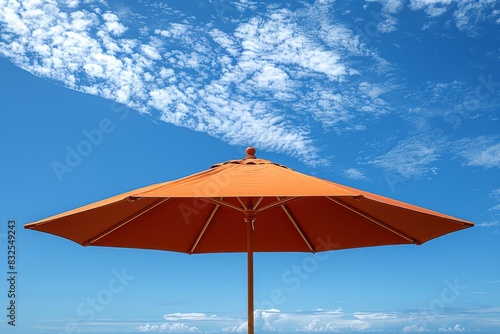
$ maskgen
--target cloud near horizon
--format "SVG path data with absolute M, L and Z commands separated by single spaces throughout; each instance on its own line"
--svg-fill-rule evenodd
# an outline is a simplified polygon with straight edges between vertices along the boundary
M 481 330 L 476 327 L 466 326 L 478 315 L 486 315 L 496 311 L 493 309 L 486 309 L 462 313 L 448 312 L 440 313 L 438 318 L 435 313 L 430 314 L 425 309 L 394 312 L 363 312 L 345 313 L 342 309 L 332 310 L 325 310 L 319 309 L 312 311 L 281 311 L 277 309 L 262 310 L 256 309 L 254 313 L 256 331 L 267 332 L 286 332 L 309 333 L 395 331 L 408 333 L 417 332 L 453 332 L 476 331 Z M 172 318 L 172 314 L 163 316 L 173 321 L 163 323 L 142 325 L 138 328 L 143 332 L 201 332 L 200 328 L 208 328 L 212 331 L 232 333 L 247 333 L 247 327 L 246 316 L 239 314 L 214 315 L 208 316 L 202 313 L 177 313 Z M 217 327 L 233 322 L 232 326 Z M 224 322 L 214 321 L 215 318 L 224 319 Z M 209 322 L 213 327 L 207 327 Z M 183 318 L 183 321 L 176 321 Z

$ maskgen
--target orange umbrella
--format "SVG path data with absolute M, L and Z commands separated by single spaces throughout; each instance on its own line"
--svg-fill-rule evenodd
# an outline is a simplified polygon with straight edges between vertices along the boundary
M 246 157 L 241 160 L 232 160 L 214 165 L 208 170 L 176 180 L 152 185 L 122 194 L 26 225 L 25 228 L 46 232 L 72 240 L 83 246 L 105 246 L 164 250 L 189 253 L 247 252 L 248 266 L 248 333 L 254 333 L 253 300 L 253 252 L 314 252 L 351 248 L 398 244 L 421 244 L 429 240 L 454 231 L 472 227 L 473 223 L 409 204 L 300 173 L 278 164 L 255 157 L 255 148 L 246 149 Z

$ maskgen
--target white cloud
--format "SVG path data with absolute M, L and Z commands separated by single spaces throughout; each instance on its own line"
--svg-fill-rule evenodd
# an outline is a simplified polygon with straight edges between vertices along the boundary
M 155 34 L 159 34 L 162 36 L 169 38 L 174 38 L 178 39 L 181 38 L 188 32 L 189 28 L 187 25 L 178 23 L 171 23 L 168 30 L 158 29 L 154 30 Z
M 71 8 L 77 7 L 79 5 L 80 1 L 81 0 L 61 0 L 62 3 L 67 6 Z
M 167 332 L 177 333 L 192 332 L 199 332 L 198 328 L 194 326 L 189 326 L 183 323 L 176 322 L 174 323 L 167 322 L 159 325 L 155 325 L 147 324 L 143 326 L 139 326 L 139 330 L 142 332 L 156 332 L 160 333 Z
M 500 211 L 500 204 L 498 204 L 494 206 L 489 209 L 489 211 Z
M 340 309 L 332 310 L 317 309 L 312 311 L 281 311 L 277 309 L 259 310 L 254 310 L 255 326 L 256 332 L 283 332 L 287 333 L 298 332 L 324 333 L 353 332 L 402 332 L 409 333 L 413 332 L 420 333 L 430 332 L 429 328 L 446 332 L 456 332 L 467 331 L 459 323 L 481 323 L 488 319 L 494 318 L 498 313 L 498 306 L 489 308 L 467 309 L 467 312 L 460 313 L 443 311 L 430 317 L 428 313 L 422 314 L 422 310 L 413 310 L 394 312 L 362 312 L 346 313 Z M 163 316 L 172 320 L 163 323 L 135 324 L 134 329 L 138 328 L 142 331 L 157 332 L 208 332 L 247 333 L 246 314 L 225 313 L 208 315 L 204 313 L 193 312 L 191 313 L 173 313 Z M 427 322 L 425 326 L 416 321 L 421 317 L 426 317 Z M 492 326 L 490 332 L 498 332 L 500 327 Z
M 254 312 L 254 327 L 260 331 L 269 331 L 271 332 L 278 331 L 280 322 L 287 319 L 287 315 L 282 313 L 277 309 L 272 309 L 264 310 L 256 309 Z M 247 332 L 248 330 L 248 320 L 238 325 L 227 327 L 222 329 L 222 331 L 227 332 L 236 332 L 234 333 Z
M 204 313 L 170 313 L 172 314 L 167 314 L 163 316 L 164 319 L 168 321 L 192 320 L 198 321 L 210 319 L 210 320 L 215 318 L 216 316 L 212 315 L 208 316 Z
M 446 327 L 448 328 L 443 327 L 439 328 L 439 332 L 464 332 L 466 331 L 464 327 L 463 328 L 460 324 L 456 324 L 454 327 Z
M 266 64 L 254 75 L 254 79 L 257 87 L 263 89 L 273 90 L 285 92 L 290 90 L 290 84 L 288 81 L 289 77 L 282 69 L 278 68 L 271 64 Z
M 382 320 L 397 319 L 399 315 L 398 314 L 394 312 L 390 313 L 382 312 L 357 312 L 353 314 L 358 318 L 364 320 Z
M 477 224 L 474 226 L 481 227 L 493 227 L 500 226 L 500 222 L 498 221 L 491 221 L 493 222 L 489 222 Z
M 404 2 L 403 0 L 365 0 L 368 2 L 378 2 L 383 6 L 379 14 L 383 20 L 379 20 L 377 25 L 378 31 L 384 33 L 388 33 L 397 30 L 398 19 L 393 15 L 398 13 L 402 10 Z
M 407 332 L 418 332 L 416 333 L 428 332 L 429 330 L 422 326 L 419 326 L 415 324 L 411 324 L 413 325 L 408 325 L 403 327 L 402 331 L 406 333 Z
M 455 80 L 447 82 L 438 82 L 428 80 L 422 86 L 412 90 L 406 95 L 419 107 L 410 109 L 410 114 L 422 116 L 428 118 L 435 117 L 439 117 L 456 129 L 467 119 L 472 117 L 473 110 L 481 107 L 481 100 L 477 98 L 474 91 L 463 82 Z M 471 108 L 469 103 L 475 103 L 475 108 Z
M 144 55 L 153 60 L 160 60 L 161 58 L 161 56 L 154 46 L 147 45 L 141 45 L 141 50 Z
M 248 71 L 257 70 L 267 63 L 284 64 L 291 68 L 292 72 L 307 76 L 309 71 L 320 73 L 326 75 L 328 79 L 337 81 L 347 74 L 347 66 L 342 60 L 340 55 L 333 49 L 326 49 L 305 35 L 299 32 L 303 29 L 294 22 L 293 12 L 281 10 L 265 18 L 253 18 L 237 27 L 234 35 L 242 49 L 240 61 L 240 66 Z
M 344 176 L 350 179 L 357 180 L 366 180 L 367 178 L 361 171 L 355 168 L 350 168 L 346 170 L 343 173 Z
M 496 20 L 494 10 L 497 1 L 483 0 L 477 0 L 473 1 L 469 0 L 462 0 L 457 2 L 458 7 L 453 15 L 456 25 L 459 30 L 466 31 L 473 35 L 477 34 L 475 30 L 478 24 L 482 22 L 488 21 L 492 21 Z
M 367 329 L 371 326 L 366 322 L 361 320 L 354 317 L 348 319 L 340 317 L 333 321 L 323 321 L 318 318 L 314 319 L 301 329 L 301 331 L 306 332 L 333 332 L 356 331 L 362 331 Z
M 271 309 L 267 310 L 255 310 L 254 315 L 256 330 L 268 332 L 327 332 L 356 331 L 365 330 L 371 326 L 368 322 L 353 315 L 343 313 L 340 309 L 332 311 L 319 309 L 307 312 L 303 311 L 299 312 L 282 312 L 276 309 Z M 234 333 L 246 332 L 248 326 L 247 321 L 237 325 L 224 328 L 223 332 L 236 332 Z
M 88 76 L 100 78 L 103 78 L 104 76 L 103 68 L 99 65 L 97 64 L 85 64 L 83 67 L 83 68 L 86 72 Z
M 489 136 L 480 136 L 475 138 L 467 138 L 454 142 L 454 151 L 460 156 L 466 160 L 465 165 L 483 167 L 487 169 L 492 168 L 500 168 L 500 144 L 497 139 L 497 138 Z
M 415 11 L 419 10 L 423 10 L 431 17 L 439 16 L 446 12 L 453 1 L 451 0 L 410 0 L 410 8 Z
M 374 100 L 377 100 L 381 94 L 385 93 L 387 90 L 387 88 L 381 85 L 374 84 L 366 82 L 361 82 L 359 85 L 359 91 Z
M 116 36 L 119 36 L 123 34 L 127 29 L 126 27 L 119 22 L 119 17 L 112 13 L 103 13 L 102 17 L 105 22 L 104 24 L 106 31 Z
M 410 0 L 410 8 L 415 11 L 422 10 L 431 18 L 440 16 L 449 11 L 453 11 L 452 13 L 455 24 L 458 29 L 472 35 L 476 35 L 478 26 L 480 23 L 487 22 L 494 22 L 498 24 L 497 14 L 494 9 L 496 5 L 496 1 L 484 0 Z
M 235 145 L 252 144 L 263 149 L 286 153 L 312 165 L 327 164 L 319 155 L 316 140 L 311 137 L 311 128 L 318 123 L 326 129 L 333 127 L 336 131 L 364 130 L 367 111 L 376 116 L 390 110 L 382 95 L 393 88 L 388 85 L 373 82 L 367 77 L 362 78 L 363 85 L 351 84 L 347 78 L 388 71 L 388 63 L 373 50 L 368 49 L 354 32 L 327 13 L 331 4 L 316 3 L 295 11 L 269 7 L 264 11 L 252 11 L 253 17 L 234 24 L 234 30 L 223 32 L 211 24 L 204 25 L 189 18 L 178 18 L 166 5 L 159 9 L 166 18 L 161 29 L 133 26 L 134 20 L 127 19 L 131 14 L 126 11 L 113 12 L 102 2 L 86 2 L 70 1 L 65 4 L 55 0 L 41 2 L 34 0 L 19 1 L 11 0 L 0 8 L 0 21 L 2 25 L 1 55 L 36 75 L 59 81 L 73 89 L 111 99 L 173 124 L 204 132 Z M 397 1 L 388 1 L 385 5 L 389 12 L 397 11 Z M 369 65 L 359 66 L 359 56 Z M 238 10 L 246 8 L 238 5 Z
M 402 0 L 381 0 L 383 1 L 379 1 L 382 3 L 384 10 L 390 13 L 398 13 L 403 7 L 404 1 Z
M 164 314 L 163 318 L 166 322 L 159 324 L 148 324 L 139 326 L 139 330 L 143 332 L 199 332 L 200 330 L 198 324 L 202 325 L 207 322 L 214 322 L 221 320 L 218 316 L 214 314 L 210 315 L 203 313 L 194 312 L 190 313 L 182 313 L 177 313 Z
M 431 172 L 430 164 L 438 159 L 442 150 L 441 143 L 433 141 L 428 138 L 422 138 L 422 136 L 418 136 L 399 141 L 390 151 L 371 160 L 369 163 L 385 170 L 397 173 L 404 177 L 414 177 L 418 178 L 430 172 Z
M 499 188 L 492 190 L 489 195 L 490 197 L 500 200 L 500 188 Z

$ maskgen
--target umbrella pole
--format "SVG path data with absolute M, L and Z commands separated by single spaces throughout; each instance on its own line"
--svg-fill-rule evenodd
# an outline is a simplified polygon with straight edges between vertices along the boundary
M 255 212 L 245 212 L 245 221 L 247 225 L 247 255 L 248 277 L 248 334 L 254 334 L 254 299 L 253 268 L 253 233 L 255 217 Z

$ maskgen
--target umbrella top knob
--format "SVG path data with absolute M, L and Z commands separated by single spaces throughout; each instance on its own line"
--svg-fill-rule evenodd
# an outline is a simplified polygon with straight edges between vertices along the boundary
M 246 155 L 244 159 L 256 159 L 255 152 L 256 154 L 256 149 L 253 147 L 248 147 L 246 150 Z

